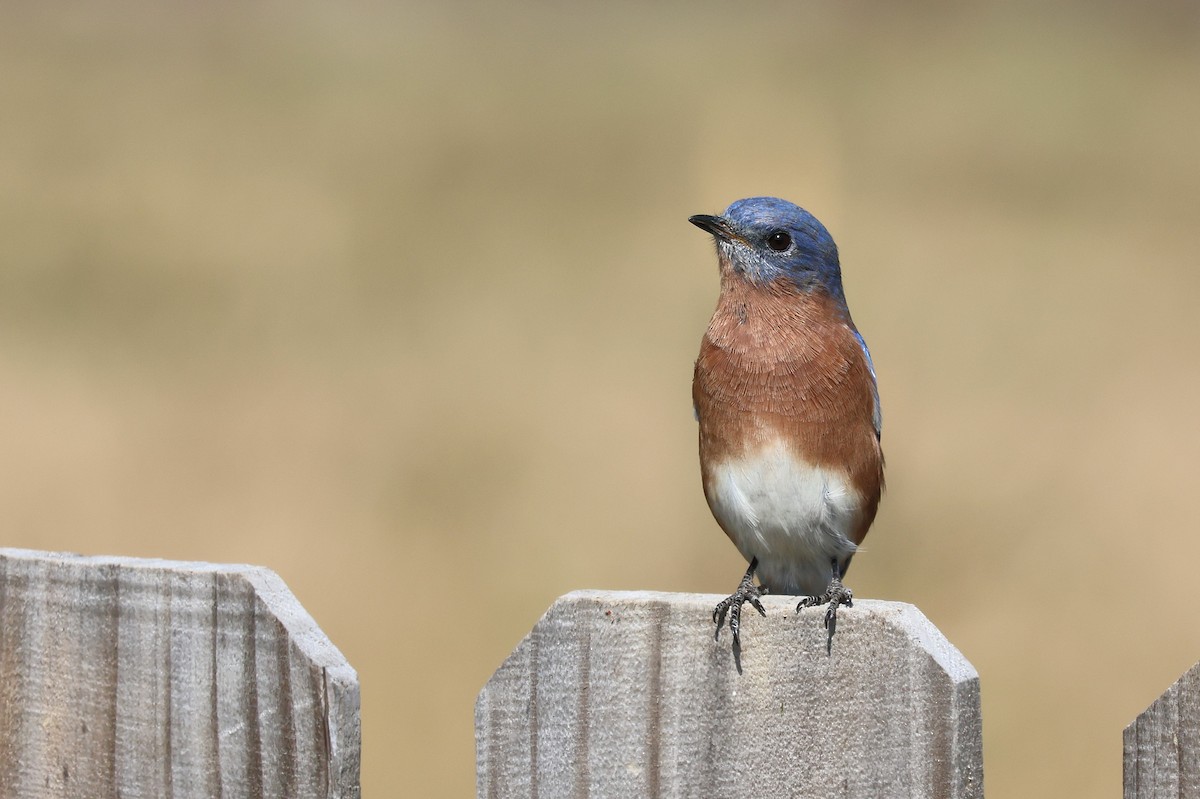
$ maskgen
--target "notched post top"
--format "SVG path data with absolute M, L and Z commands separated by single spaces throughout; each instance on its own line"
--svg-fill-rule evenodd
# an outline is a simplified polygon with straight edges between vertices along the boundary
M 1193 666 L 1131 723 L 1123 731 L 1124 799 L 1180 799 L 1184 797 L 1200 797 L 1200 662 Z
M 913 605 L 860 599 L 839 614 L 837 640 L 830 652 L 818 609 L 796 612 L 794 597 L 762 596 L 767 617 L 744 617 L 740 675 L 728 642 L 714 640 L 711 613 L 720 596 L 645 592 L 576 591 L 558 599 L 483 688 L 476 705 L 478 796 L 491 799 L 532 795 L 588 795 L 594 797 L 780 795 L 780 786 L 788 786 L 787 795 L 806 797 L 848 796 L 977 797 L 983 796 L 979 682 L 975 669 Z
M 275 573 L 263 568 L 0 549 L 0 698 L 0 796 L 222 796 L 358 798 L 360 751 L 358 676 Z

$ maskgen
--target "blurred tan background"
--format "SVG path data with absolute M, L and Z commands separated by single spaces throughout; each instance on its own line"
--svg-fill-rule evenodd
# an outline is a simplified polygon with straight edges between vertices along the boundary
M 711 519 L 699 489 L 689 391 L 692 365 L 718 286 L 711 242 L 685 219 L 752 194 L 778 194 L 808 207 L 840 243 L 850 305 L 874 352 L 883 396 L 890 493 L 848 581 L 859 595 L 915 602 L 982 673 L 988 794 L 1031 797 L 1119 795 L 1122 727 L 1200 656 L 1195 606 L 1200 383 L 1200 20 L 1194 4 L 881 4 L 603 4 L 525 3 L 6 4 L 0 10 L 0 540 L 6 546 L 263 564 L 276 569 L 361 674 L 366 795 L 472 796 L 472 701 L 487 677 L 556 596 L 579 587 L 730 592 L 745 566 Z

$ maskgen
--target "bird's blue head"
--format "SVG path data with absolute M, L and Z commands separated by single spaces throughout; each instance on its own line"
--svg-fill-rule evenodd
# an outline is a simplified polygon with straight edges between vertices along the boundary
M 784 277 L 803 292 L 822 287 L 839 300 L 844 301 L 837 247 L 826 228 L 807 211 L 792 203 L 773 197 L 758 197 L 739 200 L 730 205 L 723 216 L 698 215 L 690 217 L 689 221 L 715 236 L 720 255 L 738 275 L 757 285 L 773 284 Z

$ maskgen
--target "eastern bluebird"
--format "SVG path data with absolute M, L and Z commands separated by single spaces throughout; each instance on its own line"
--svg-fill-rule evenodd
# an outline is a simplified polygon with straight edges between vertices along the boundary
M 804 209 L 778 198 L 749 198 L 732 203 L 723 216 L 695 215 L 689 221 L 715 236 L 721 291 L 695 366 L 692 400 L 699 425 L 699 452 L 704 495 L 717 522 L 750 564 L 736 591 L 716 606 L 712 615 L 719 631 L 728 614 L 735 647 L 739 645 L 740 608 L 747 601 L 765 616 L 759 597 L 768 592 L 804 596 L 796 610 L 828 603 L 824 626 L 833 634 L 838 605 L 852 605 L 852 593 L 841 581 L 855 552 L 873 522 L 884 485 L 880 404 L 873 364 L 866 343 L 852 321 L 843 290 L 837 248 L 826 228 Z

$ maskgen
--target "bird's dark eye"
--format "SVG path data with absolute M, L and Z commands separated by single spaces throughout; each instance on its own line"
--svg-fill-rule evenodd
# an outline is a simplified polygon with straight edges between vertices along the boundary
M 776 230 L 769 235 L 767 239 L 767 244 L 769 248 L 777 252 L 782 252 L 786 250 L 791 246 L 792 240 L 789 234 L 782 230 Z

